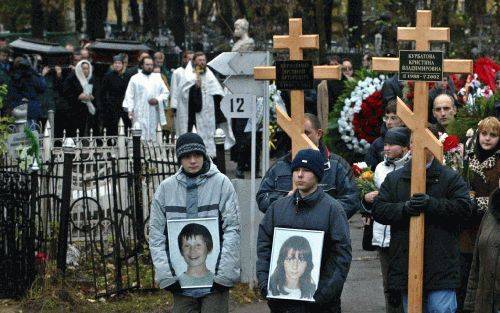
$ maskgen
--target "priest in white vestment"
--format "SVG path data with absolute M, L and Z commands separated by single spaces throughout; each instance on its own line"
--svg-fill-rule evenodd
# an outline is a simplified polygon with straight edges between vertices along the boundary
M 192 132 L 194 127 L 206 145 L 207 154 L 214 159 L 216 155 L 216 150 L 214 138 L 216 128 L 216 124 L 223 129 L 226 137 L 225 142 L 225 150 L 230 149 L 235 143 L 234 136 L 230 127 L 230 122 L 227 122 L 219 108 L 220 102 L 225 93 L 222 87 L 215 76 L 206 65 L 206 57 L 201 51 L 194 54 L 193 60 L 185 67 L 183 79 L 173 96 L 173 102 L 177 105 L 176 118 L 176 134 L 179 136 L 187 132 Z
M 123 103 L 123 107 L 127 110 L 129 117 L 132 121 L 132 125 L 139 124 L 142 131 L 141 140 L 150 141 L 156 141 L 156 132 L 158 125 L 166 125 L 165 108 L 164 102 L 168 99 L 169 91 L 162 79 L 160 73 L 153 73 L 154 64 L 152 57 L 145 57 L 140 62 L 140 71 L 131 78 L 128 85 Z

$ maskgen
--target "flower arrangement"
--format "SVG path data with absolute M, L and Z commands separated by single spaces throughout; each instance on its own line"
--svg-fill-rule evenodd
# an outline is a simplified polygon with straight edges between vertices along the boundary
M 348 149 L 352 150 L 357 153 L 363 154 L 367 151 L 371 144 L 380 134 L 380 122 L 382 118 L 382 95 L 380 91 L 385 80 L 386 76 L 382 74 L 373 78 L 369 76 L 362 80 L 358 81 L 356 86 L 349 96 L 344 99 L 344 105 L 340 113 L 340 117 L 338 120 L 338 130 L 342 139 L 345 143 Z
M 458 109 L 455 120 L 450 123 L 447 128 L 448 133 L 459 137 L 460 141 L 464 141 L 466 133 L 470 129 L 475 129 L 479 121 L 487 116 L 494 115 L 495 110 L 494 106 L 500 97 L 500 93 L 494 94 L 490 87 L 482 83 L 479 75 L 475 73 L 474 75 L 469 75 L 464 87 L 459 90 L 458 97 L 461 98 L 464 103 L 463 107 Z
M 377 189 L 374 182 L 374 173 L 368 165 L 364 162 L 360 162 L 352 164 L 352 170 L 355 177 L 355 181 L 359 191 L 361 197 L 367 193 L 372 191 L 376 191 Z
M 277 139 L 276 137 L 278 132 L 281 132 L 281 129 L 277 123 L 276 106 L 280 106 L 286 110 L 285 104 L 282 99 L 281 95 L 281 91 L 277 89 L 276 84 L 269 84 L 269 105 L 270 115 L 269 122 L 270 120 L 269 129 L 269 143 L 271 151 L 277 149 L 276 143 L 277 145 Z
M 500 70 L 500 64 L 498 64 L 489 58 L 480 58 L 475 61 L 473 67 L 473 72 L 476 73 L 479 80 L 480 81 L 491 89 L 495 89 L 495 73 Z
M 449 135 L 447 133 L 443 133 L 439 132 L 439 140 L 443 143 L 444 160 L 444 164 L 449 167 L 461 173 L 463 169 L 463 157 L 464 149 L 463 144 L 459 143 L 459 140 L 457 136 Z

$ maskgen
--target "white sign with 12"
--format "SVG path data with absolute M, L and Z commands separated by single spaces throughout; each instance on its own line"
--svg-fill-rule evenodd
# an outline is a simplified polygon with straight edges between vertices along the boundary
M 252 109 L 256 104 L 256 96 L 248 94 L 229 94 L 224 97 L 221 101 L 221 109 L 224 114 L 227 118 L 252 118 Z

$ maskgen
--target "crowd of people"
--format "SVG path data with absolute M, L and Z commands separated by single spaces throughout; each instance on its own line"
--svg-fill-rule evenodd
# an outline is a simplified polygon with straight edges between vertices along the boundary
M 354 79 L 353 60 L 332 56 L 327 64 L 342 66 L 342 80 L 316 82 L 315 89 L 306 94 L 304 132 L 319 150 L 300 150 L 294 158 L 287 149 L 274 163 L 264 176 L 256 196 L 258 207 L 265 215 L 259 226 L 256 266 L 258 285 L 272 312 L 341 312 L 340 298 L 352 259 L 349 220 L 360 210 L 365 225 L 374 228 L 370 232 L 372 248 L 377 250 L 380 261 L 387 312 L 407 312 L 408 294 L 409 220 L 425 212 L 424 259 L 424 312 L 498 312 L 500 308 L 500 180 L 499 119 L 500 105 L 484 116 L 468 138 L 460 157 L 465 169 L 462 173 L 440 162 L 427 150 L 426 193 L 410 193 L 412 133 L 396 114 L 396 97 L 402 95 L 402 86 L 397 74 L 386 80 L 382 88 L 383 108 L 380 137 L 373 142 L 363 159 L 374 172 L 375 189 L 364 193 L 358 188 L 351 165 L 322 141 L 328 122 L 328 115 L 344 88 L 344 83 Z M 158 285 L 174 294 L 174 312 L 184 312 L 189 309 L 199 312 L 228 311 L 228 291 L 239 278 L 240 217 L 238 200 L 232 182 L 213 164 L 216 153 L 214 136 L 217 126 L 226 132 L 226 149 L 235 144 L 231 126 L 220 110 L 220 103 L 225 91 L 208 66 L 204 52 L 184 51 L 181 66 L 173 71 L 164 66 L 165 56 L 160 52 L 140 54 L 137 67 L 131 67 L 126 53 L 115 54 L 112 65 L 98 78 L 88 48 L 75 49 L 68 45 L 73 54 L 73 64 L 66 68 L 62 66 L 35 68 L 32 59 L 20 56 L 10 61 L 8 48 L 0 46 L 0 84 L 8 84 L 7 105 L 2 113 L 26 103 L 28 124 L 33 125 L 46 120 L 43 95 L 48 92 L 56 105 L 55 124 L 56 137 L 83 135 L 90 133 L 116 135 L 120 118 L 127 128 L 140 127 L 143 140 L 156 140 L 157 125 L 162 125 L 166 134 L 177 134 L 176 153 L 180 166 L 179 171 L 161 184 L 152 202 L 150 224 L 150 248 Z M 446 76 L 429 93 L 429 130 L 439 139 L 456 117 L 461 102 L 451 79 Z M 194 233 L 183 237 L 175 248 L 167 237 L 167 220 L 203 218 L 218 217 L 221 250 L 213 251 L 211 236 Z M 322 247 L 294 235 L 278 247 L 274 240 L 276 228 L 319 231 L 324 233 Z M 218 254 L 216 268 L 209 268 L 191 248 L 197 240 L 206 253 Z M 191 267 L 184 273 L 175 273 L 169 252 L 177 248 Z M 181 281 L 210 281 L 211 287 L 183 288 Z M 361 63 L 370 71 L 372 54 L 366 52 Z M 315 249 L 321 250 L 320 262 L 314 263 L 312 256 Z M 496 73 L 496 93 L 500 92 L 500 73 Z M 316 266 L 319 278 L 312 277 Z M 275 250 L 277 263 L 272 265 Z M 240 177 L 244 163 L 238 169 Z

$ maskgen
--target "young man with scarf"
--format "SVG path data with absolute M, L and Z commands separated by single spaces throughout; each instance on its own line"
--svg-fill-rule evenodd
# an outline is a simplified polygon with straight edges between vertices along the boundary
M 322 187 L 322 190 L 340 202 L 347 215 L 348 219 L 356 213 L 360 205 L 357 188 L 351 168 L 347 162 L 341 157 L 329 151 L 321 140 L 323 133 L 319 119 L 313 114 L 305 113 L 304 132 L 314 144 L 318 147 L 323 157 L 324 169 L 324 174 L 319 182 L 319 186 Z M 265 176 L 262 180 L 257 196 L 257 202 L 260 210 L 265 213 L 271 204 L 278 199 L 294 193 L 292 186 L 291 153 L 288 154 L 277 160 L 275 164 L 266 172 Z
M 340 298 L 344 284 L 348 274 L 352 257 L 352 253 L 349 231 L 349 226 L 345 212 L 340 202 L 325 194 L 319 183 L 326 174 L 324 168 L 324 157 L 320 151 L 309 149 L 299 151 L 289 167 L 293 174 L 293 180 L 297 188 L 291 195 L 277 200 L 271 204 L 259 226 L 257 245 L 257 253 L 258 259 L 256 265 L 258 284 L 263 296 L 267 297 L 267 290 L 274 231 L 275 227 L 310 230 L 324 231 L 324 237 L 321 256 L 321 263 L 313 266 L 319 266 L 320 270 L 319 280 L 313 297 L 315 301 L 314 303 L 292 300 L 269 299 L 268 304 L 272 313 L 340 313 Z
M 155 268 L 155 280 L 161 288 L 171 291 L 174 296 L 174 313 L 193 312 L 207 313 L 216 312 L 224 313 L 228 311 L 229 290 L 240 277 L 240 217 L 237 196 L 233 186 L 228 178 L 218 170 L 207 154 L 205 145 L 201 137 L 194 133 L 187 133 L 180 136 L 176 143 L 176 156 L 181 166 L 177 173 L 162 182 L 155 193 L 151 208 L 149 240 L 151 254 Z M 214 274 L 213 286 L 209 288 L 180 288 L 179 277 L 183 273 L 176 273 L 173 268 L 169 253 L 169 249 L 178 249 L 178 247 L 169 247 L 167 235 L 167 220 L 174 219 L 206 218 L 207 217 L 219 217 L 220 244 L 221 248 Z
M 379 191 L 373 191 L 364 194 L 362 199 L 363 221 L 365 225 L 371 225 L 368 223 L 373 223 L 373 235 L 371 244 L 377 248 L 381 267 L 386 304 L 386 313 L 403 313 L 403 308 L 399 301 L 394 302 L 391 296 L 387 291 L 387 275 L 389 264 L 390 226 L 381 224 L 375 221 L 370 217 L 372 205 L 376 196 L 378 195 Z M 411 159 L 410 146 L 410 130 L 405 127 L 394 127 L 387 130 L 383 139 L 384 143 L 384 161 L 380 162 L 376 167 L 374 175 L 374 182 L 377 188 L 381 186 L 388 174 L 403 167 Z
M 166 124 L 164 101 L 168 99 L 169 95 L 169 91 L 162 79 L 160 73 L 153 73 L 154 62 L 150 56 L 146 56 L 140 60 L 140 66 L 141 70 L 136 74 L 131 77 L 125 95 L 123 106 L 127 111 L 133 125 L 138 122 L 142 131 L 141 140 L 150 141 L 156 141 L 156 131 L 159 123 L 161 126 Z

